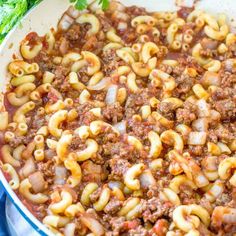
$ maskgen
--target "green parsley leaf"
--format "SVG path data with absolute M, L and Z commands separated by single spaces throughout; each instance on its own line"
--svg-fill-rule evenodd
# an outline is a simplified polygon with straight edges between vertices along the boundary
M 105 10 L 108 8 L 109 4 L 109 0 L 99 0 L 99 5 L 100 3 L 102 5 L 102 9 Z
M 81 10 L 82 10 L 86 9 L 88 4 L 87 1 L 88 0 L 77 0 L 75 4 L 76 9 Z
M 70 2 L 75 3 L 75 5 L 76 9 L 81 10 L 83 10 L 87 8 L 88 4 L 87 0 L 70 0 Z M 109 0 L 97 0 L 101 6 L 103 10 L 106 10 L 108 8 L 109 4 Z

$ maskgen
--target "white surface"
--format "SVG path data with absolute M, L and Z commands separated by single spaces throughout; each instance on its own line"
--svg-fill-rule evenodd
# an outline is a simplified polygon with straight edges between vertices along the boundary
M 9 62 L 11 61 L 13 53 L 18 54 L 18 49 L 20 41 L 24 38 L 25 35 L 31 31 L 35 31 L 42 35 L 49 31 L 52 26 L 56 26 L 58 20 L 69 4 L 69 0 L 44 0 L 41 4 L 30 12 L 13 31 L 9 34 L 4 42 L 0 47 L 0 61 L 1 59 L 0 68 L 0 91 L 5 91 L 5 86 L 9 78 L 9 76 L 6 69 Z M 216 14 L 222 12 L 228 15 L 232 18 L 236 13 L 236 0 L 203 0 L 198 3 L 197 8 L 201 8 Z M 137 5 L 145 7 L 149 10 L 154 11 L 175 10 L 175 0 L 122 0 L 127 5 Z M 26 217 L 32 220 L 38 227 L 42 229 L 46 232 L 46 228 L 35 218 L 31 214 L 26 208 L 19 200 L 15 194 L 10 188 L 7 182 L 4 177 L 0 170 L 0 179 L 7 190 L 12 199 L 19 208 L 25 213 Z M 189 7 L 190 0 L 178 0 L 178 2 L 187 4 Z M 27 236 L 25 233 L 20 234 Z M 49 234 L 48 230 L 46 234 Z M 0 99 L 1 102 L 1 96 Z

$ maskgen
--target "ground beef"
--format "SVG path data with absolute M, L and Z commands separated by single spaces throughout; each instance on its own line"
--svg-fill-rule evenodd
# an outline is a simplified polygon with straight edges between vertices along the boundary
M 98 17 L 103 30 L 105 32 L 109 31 L 112 27 L 112 23 L 110 17 L 106 17 L 106 15 L 99 15 L 99 17 Z
M 217 198 L 215 204 L 217 206 L 221 206 L 226 205 L 226 207 L 228 203 L 232 200 L 227 191 L 227 190 L 219 196 Z
M 75 41 L 79 39 L 80 37 L 80 25 L 75 23 L 75 24 L 72 25 L 69 30 L 65 33 L 65 37 L 70 41 Z
M 92 96 L 92 100 L 96 100 L 99 101 L 104 102 L 104 101 L 106 97 L 107 92 L 105 91 L 98 91 L 100 92 L 93 93 Z
M 141 15 L 145 15 L 147 14 L 146 9 L 142 7 L 132 6 L 131 7 L 127 7 L 126 9 L 126 13 L 132 17 L 138 16 Z
M 65 122 L 62 124 L 62 128 L 66 129 L 67 130 L 76 130 L 74 129 L 78 128 L 78 121 L 76 120 L 74 121 L 69 122 Z
M 140 225 L 140 226 L 137 227 L 137 228 L 129 230 L 128 234 L 126 235 L 133 236 L 138 236 L 136 235 L 141 236 L 149 236 L 149 234 L 148 230 L 144 228 L 144 227 Z
M 176 111 L 176 118 L 178 123 L 182 123 L 188 125 L 190 125 L 192 121 L 194 121 L 196 118 L 196 112 L 197 108 L 196 105 L 193 104 L 187 101 L 185 102 L 184 103 L 184 107 L 182 108 L 178 108 Z
M 173 67 L 173 77 L 175 78 L 180 76 L 181 74 L 182 76 L 185 69 L 184 67 L 180 66 L 175 66 L 177 67 Z M 181 81 L 184 79 L 182 78 L 180 79 L 178 80 Z M 187 75 L 184 76 L 187 77 Z M 185 79 L 187 80 L 186 77 Z M 191 82 L 191 79 L 190 80 Z
M 89 77 L 86 73 L 87 68 L 86 67 L 82 67 L 77 73 L 79 81 L 83 83 L 83 84 L 87 84 L 90 79 L 90 75 Z
M 214 101 L 217 101 L 225 99 L 229 97 L 230 96 L 229 91 L 227 88 L 223 89 L 224 88 L 217 88 L 216 90 L 211 93 L 211 96 Z
M 221 115 L 221 119 L 224 120 L 230 120 L 234 121 L 236 118 L 236 98 L 233 100 L 229 98 L 230 99 L 219 100 L 221 101 L 216 101 L 214 105 L 213 106 Z
M 97 201 L 98 201 L 99 198 L 101 194 L 102 190 L 102 188 L 98 188 L 97 190 L 92 193 L 89 197 L 91 202 L 93 203 Z
M 70 71 L 70 69 L 69 68 L 61 66 L 60 64 L 58 67 L 57 65 L 53 71 L 54 75 L 55 73 L 55 78 L 53 84 L 54 85 L 56 85 L 58 83 L 63 82 L 59 80 L 64 80 L 67 74 L 68 75 Z
M 80 105 L 77 106 L 76 109 L 78 113 L 78 128 L 81 125 L 89 125 L 92 121 L 97 120 L 97 118 L 93 113 L 88 110 L 90 110 L 94 108 L 94 105 L 88 102 L 89 103 L 87 103 Z
M 43 50 L 41 50 L 39 54 L 35 57 L 34 61 L 38 63 L 40 70 L 36 75 L 37 75 L 37 78 L 41 78 L 42 76 L 42 72 L 45 71 L 51 71 L 52 67 L 53 69 L 53 64 L 51 59 L 49 55 Z M 39 84 L 41 81 L 40 79 Z
M 88 112 L 90 110 L 94 108 L 94 107 L 91 103 L 87 102 L 89 103 L 85 103 L 78 106 L 76 108 L 77 111 L 79 116 L 84 116 L 84 114 Z M 78 102 L 77 99 L 76 102 Z
M 221 74 L 221 86 L 224 88 L 228 87 L 231 88 L 229 87 L 233 88 L 233 84 L 234 86 L 236 82 L 236 76 L 235 74 L 231 74 L 227 72 L 223 72 L 225 73 Z M 234 89 L 234 95 L 235 93 L 235 87 Z
M 103 42 L 99 42 L 96 36 L 92 35 L 94 36 L 89 37 L 83 46 L 81 50 L 84 51 L 93 51 L 93 53 L 97 55 L 102 52 L 102 48 L 104 47 L 104 43 Z
M 146 159 L 148 155 L 148 153 L 144 150 L 138 151 L 137 149 L 125 142 L 111 142 L 111 141 L 106 143 L 102 146 L 104 151 L 102 155 L 110 158 L 113 157 L 116 159 L 117 158 L 122 158 L 127 160 L 130 162 L 135 163 L 137 159 Z
M 181 7 L 177 12 L 178 16 L 182 18 L 186 19 L 188 15 L 192 12 L 194 8 L 186 7 Z
M 141 102 L 141 105 L 137 98 L 139 97 L 133 94 L 131 94 L 126 101 L 125 106 L 125 115 L 128 119 L 128 117 L 132 117 L 134 115 L 132 114 L 137 114 L 139 109 L 140 109 L 140 106 L 144 104 L 144 101 Z M 146 101 L 148 98 L 147 94 L 146 93 L 144 97 Z M 140 98 L 139 100 L 141 100 Z
M 132 152 L 132 149 L 129 149 L 129 146 L 126 144 L 122 142 L 115 143 L 113 142 L 109 142 L 105 144 L 103 144 L 104 154 L 104 155 L 115 156 L 115 155 L 120 157 L 122 158 L 127 155 L 131 152 Z
M 102 65 L 103 63 L 103 69 L 106 75 L 106 76 L 110 76 L 119 66 L 124 65 L 124 62 L 116 55 L 116 51 L 113 49 L 109 49 L 102 53 L 101 57 L 103 58 Z
M 110 222 L 109 222 L 111 226 L 112 230 L 112 234 L 113 232 L 112 236 L 119 236 L 120 234 L 123 230 L 124 223 L 125 221 L 125 217 L 114 217 L 112 218 L 111 218 Z
M 55 42 L 55 46 L 54 46 L 56 51 L 60 52 L 61 55 L 64 55 L 68 52 L 70 43 L 69 42 L 66 38 L 62 36 L 60 39 Z
M 181 72 L 177 75 L 181 75 L 182 73 L 185 69 L 185 67 L 192 68 L 193 68 L 200 74 L 201 74 L 205 73 L 205 69 L 201 67 L 197 61 L 196 61 L 194 57 L 187 55 L 183 54 L 185 55 L 180 56 L 182 57 L 177 57 L 179 64 L 180 65 L 174 68 L 182 68 Z
M 228 125 L 224 124 L 226 125 L 221 125 L 217 127 L 214 131 L 215 135 L 217 136 L 220 141 L 228 143 L 229 142 L 233 141 L 236 137 L 236 131 L 234 129 L 234 124 L 230 125 Z
M 186 74 L 181 74 L 181 75 L 177 77 L 175 81 L 177 85 L 176 90 L 176 92 L 179 94 L 183 94 L 181 93 L 185 94 L 189 92 L 192 88 L 194 84 L 194 78 L 193 78 Z
M 82 150 L 86 148 L 85 141 L 81 139 L 78 135 L 74 135 L 71 143 L 69 147 L 69 149 L 74 151 L 75 150 Z
M 37 130 L 43 126 L 47 124 L 46 123 L 45 116 L 43 115 L 35 115 L 37 116 L 32 116 L 32 122 L 30 126 L 32 127 L 30 128 Z
M 148 121 L 138 121 L 133 119 L 129 119 L 128 122 L 127 129 L 127 133 L 128 131 L 129 135 L 132 135 L 138 138 L 145 140 L 147 140 L 148 133 L 153 129 L 154 124 Z
M 171 204 L 167 202 L 166 203 L 162 202 L 159 198 L 155 197 L 152 198 L 146 201 L 144 201 L 143 207 L 143 211 L 142 215 L 145 222 L 150 222 L 155 223 L 157 220 L 158 219 L 163 216 L 168 216 L 170 212 L 171 206 Z
M 189 152 L 191 155 L 200 156 L 204 153 L 203 152 L 204 147 L 200 145 L 196 145 L 192 146 L 194 145 L 189 145 Z
M 110 175 L 110 179 L 118 180 L 123 179 L 123 177 L 126 172 L 131 165 L 130 164 L 127 160 L 123 159 L 115 158 L 111 158 L 113 159 L 109 160 L 109 166 L 111 170 L 110 173 L 111 173 Z
M 70 72 L 70 68 L 61 66 L 56 66 L 53 72 L 55 75 L 55 79 L 54 79 L 52 84 L 54 88 L 58 89 L 58 91 L 62 91 L 65 92 L 71 90 L 71 86 L 66 78 L 66 77 L 69 73 Z
M 210 142 L 217 143 L 218 139 L 218 137 L 215 133 L 215 130 L 214 129 L 210 129 L 209 131 L 208 129 L 208 134 L 207 138 Z
M 110 143 L 114 143 L 112 144 L 119 142 L 120 138 L 118 134 L 111 128 L 113 127 L 108 127 L 110 126 L 106 127 L 105 127 L 102 133 L 97 136 L 97 143 L 101 146 L 108 143 L 108 144 Z M 104 153 L 106 153 L 105 151 Z
M 15 148 L 22 144 L 26 145 L 30 143 L 33 139 L 34 138 L 36 133 L 35 134 L 34 130 L 30 130 L 32 131 L 28 134 L 26 135 L 28 136 L 15 136 L 15 138 L 9 141 L 9 145 L 13 148 Z
M 84 162 L 81 165 L 82 170 L 83 174 L 82 179 L 83 177 L 83 182 L 94 182 L 98 183 L 102 181 L 104 178 L 106 174 L 105 166 L 98 165 L 89 160 Z
M 116 103 L 109 105 L 107 105 L 102 111 L 102 115 L 103 113 L 104 118 L 113 123 L 116 123 L 120 121 L 121 119 L 122 121 L 124 109 L 120 104 L 121 103 L 117 102 Z
M 147 192 L 146 195 L 148 198 L 158 197 L 159 195 L 160 190 L 164 187 L 163 186 L 159 186 L 159 182 L 157 185 L 154 185 L 150 186 L 150 187 Z
M 137 38 L 136 32 L 134 28 L 132 27 L 128 28 L 126 29 L 128 30 L 123 31 L 119 31 L 121 37 L 124 42 L 129 45 L 129 44 Z
M 181 201 L 181 202 L 184 206 L 184 204 L 188 205 L 186 204 L 191 204 L 196 203 L 196 198 L 195 194 L 191 188 L 187 185 L 182 184 L 179 188 L 180 190 L 179 197 Z
M 115 214 L 119 211 L 122 206 L 122 202 L 116 199 L 111 199 L 104 209 L 104 212 L 111 215 Z
M 159 108 L 161 114 L 165 117 L 170 120 L 173 120 L 175 115 L 175 104 L 167 102 L 161 102 Z
M 130 94 L 125 104 L 125 118 L 130 118 L 134 115 L 132 114 L 138 114 L 140 109 L 142 105 L 146 105 L 150 103 L 149 102 L 150 98 L 160 96 L 160 92 L 159 89 L 149 86 L 151 87 L 145 88 L 143 88 L 140 93 L 132 94 Z
M 55 164 L 53 160 L 51 159 L 45 162 L 41 162 L 37 163 L 37 168 L 42 174 L 43 172 L 44 178 L 47 182 L 48 184 L 52 184 L 54 180 L 55 172 L 54 168 L 55 168 L 54 164 Z
M 212 212 L 213 208 L 212 204 L 211 203 L 208 199 L 204 198 L 202 198 L 199 203 L 202 207 L 204 207 L 210 214 Z

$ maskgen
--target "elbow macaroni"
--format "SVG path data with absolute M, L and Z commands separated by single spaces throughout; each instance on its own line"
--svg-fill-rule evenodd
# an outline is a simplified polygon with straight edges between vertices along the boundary
M 44 212 L 42 222 L 56 235 L 72 236 L 77 235 L 102 236 L 108 233 L 125 234 L 165 234 L 169 236 L 212 234 L 219 232 L 224 236 L 235 223 L 235 208 L 227 206 L 233 202 L 220 201 L 225 198 L 231 200 L 236 182 L 234 111 L 235 89 L 234 82 L 235 62 L 234 58 L 236 37 L 223 14 L 214 17 L 203 11 L 182 9 L 178 12 L 148 12 L 135 6 L 128 8 L 116 1 L 111 1 L 106 13 L 98 4 L 88 0 L 88 10 L 80 11 L 71 6 L 64 14 L 58 25 L 58 31 L 52 29 L 43 37 L 31 33 L 21 42 L 20 52 L 23 59 L 15 58 L 8 66 L 11 77 L 7 92 L 0 96 L 0 154 L 2 162 L 0 166 L 12 189 L 18 192 L 19 196 L 31 204 L 33 210 Z

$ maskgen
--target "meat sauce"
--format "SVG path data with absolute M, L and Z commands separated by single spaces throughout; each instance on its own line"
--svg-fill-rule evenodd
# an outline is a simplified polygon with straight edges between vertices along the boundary
M 114 49 L 104 51 L 104 46 L 108 44 L 107 33 L 113 27 L 125 48 L 131 47 L 134 43 L 143 44 L 138 33 L 131 23 L 132 18 L 141 15 L 153 15 L 144 9 L 136 6 L 128 7 L 118 4 L 120 10 L 115 10 L 111 7 L 107 12 L 95 15 L 100 23 L 99 31 L 93 35 L 87 35 L 88 30 L 92 27 L 88 24 L 80 24 L 70 15 L 73 21 L 67 30 L 60 29 L 54 34 L 55 42 L 52 52 L 48 52 L 48 43 L 46 37 L 40 37 L 34 32 L 27 35 L 25 39 L 32 48 L 41 41 L 43 48 L 36 57 L 26 61 L 30 63 L 35 63 L 39 64 L 39 70 L 36 74 L 34 84 L 38 86 L 42 83 L 43 75 L 47 70 L 55 75 L 49 92 L 43 94 L 41 99 L 34 101 L 35 109 L 24 115 L 29 131 L 22 137 L 16 133 L 14 140 L 8 142 L 4 140 L 4 131 L 0 131 L 0 146 L 10 145 L 13 150 L 23 143 L 30 151 L 26 160 L 22 158 L 20 167 L 15 169 L 19 174 L 27 159 L 32 158 L 35 164 L 35 171 L 41 172 L 47 185 L 42 193 L 49 197 L 44 203 L 34 204 L 17 191 L 16 192 L 23 204 L 41 221 L 45 218 L 52 203 L 59 201 L 61 190 L 69 191 L 73 197 L 73 204 L 78 203 L 86 185 L 92 182 L 98 185 L 97 190 L 90 194 L 89 205 L 83 205 L 86 213 L 77 212 L 69 221 L 75 225 L 75 235 L 86 235 L 91 231 L 82 222 L 86 214 L 95 219 L 102 225 L 104 232 L 96 235 L 115 236 L 119 235 L 142 236 L 164 236 L 169 231 L 173 231 L 173 235 L 186 234 L 182 229 L 170 229 L 173 219 L 173 215 L 178 205 L 185 205 L 196 204 L 207 209 L 210 218 L 215 207 L 219 206 L 236 208 L 235 187 L 231 186 L 228 180 L 224 180 L 224 189 L 222 194 L 212 202 L 205 198 L 207 190 L 214 184 L 213 180 L 208 181 L 209 185 L 199 188 L 192 188 L 184 183 L 179 188 L 178 198 L 181 204 L 176 204 L 165 196 L 164 191 L 168 189 L 176 175 L 185 175 L 194 179 L 194 174 L 207 171 L 204 163 L 208 163 L 208 157 L 213 155 L 209 152 L 209 143 L 228 145 L 228 149 L 215 157 L 217 169 L 221 160 L 235 156 L 235 147 L 231 148 L 236 137 L 236 122 L 235 75 L 222 65 L 218 73 L 220 84 L 209 96 L 206 106 L 213 115 L 206 118 L 199 113 L 198 99 L 194 95 L 192 88 L 195 84 L 200 84 L 206 71 L 192 56 L 192 47 L 198 43 L 207 44 L 218 46 L 212 41 L 203 40 L 207 37 L 203 29 L 194 33 L 195 22 L 187 23 L 178 32 L 183 34 L 189 29 L 193 29 L 194 34 L 189 50 L 173 50 L 166 40 L 167 28 L 171 22 L 165 22 L 165 27 L 158 23 L 156 27 L 160 32 L 160 37 L 153 36 L 152 31 L 146 32 L 150 42 L 156 43 L 160 48 L 156 54 L 157 62 L 155 68 L 169 75 L 168 79 L 173 78 L 175 84 L 170 96 L 165 93 L 163 85 L 156 85 L 148 76 L 144 77 L 137 75 L 136 81 L 138 88 L 138 92 L 133 92 L 126 83 L 127 79 L 126 74 L 122 82 L 116 70 L 122 66 L 131 66 L 117 55 Z M 96 153 L 90 159 L 79 162 L 82 176 L 78 185 L 71 188 L 67 181 L 70 175 L 70 170 L 65 168 L 62 161 L 58 162 L 56 150 L 50 149 L 48 145 L 44 145 L 45 159 L 36 161 L 31 147 L 36 133 L 42 126 L 47 125 L 52 113 L 39 113 L 41 108 L 68 98 L 73 99 L 73 105 L 64 108 L 68 113 L 72 108 L 78 115 L 70 121 L 64 120 L 59 127 L 72 133 L 81 126 L 89 126 L 93 121 L 102 120 L 111 126 L 102 129 L 101 134 L 91 136 L 97 143 L 99 147 Z M 90 90 L 88 84 L 91 78 L 85 66 L 77 72 L 78 79 L 90 93 L 89 99 L 81 104 L 80 95 L 83 89 L 73 89 L 68 79 L 72 62 L 64 65 L 55 61 L 72 52 L 81 53 L 83 51 L 90 51 L 100 59 L 102 76 L 110 78 L 110 83 L 105 89 Z M 167 130 L 173 130 L 179 133 L 183 142 L 183 150 L 179 154 L 184 155 L 188 167 L 183 167 L 179 161 L 172 158 L 170 154 L 173 148 L 171 141 L 163 141 L 161 153 L 155 158 L 150 157 L 150 142 L 149 135 L 152 130 L 159 136 Z M 139 190 L 133 191 L 124 185 L 124 177 L 129 169 L 137 163 L 143 163 L 149 177 L 136 177 L 142 186 Z M 232 224 L 226 222 L 219 226 L 201 223 L 196 229 L 200 235 L 234 235 L 236 220 Z M 115 85 L 119 88 L 124 88 L 126 92 L 126 98 L 121 103 L 116 99 L 110 105 L 107 101 L 107 94 L 110 84 Z M 139 212 L 134 216 L 130 218 L 119 213 L 130 198 L 137 198 L 139 202 Z M 111 192 L 109 201 L 101 212 L 93 209 L 102 192 L 108 185 Z M 68 150 L 75 153 L 86 148 L 86 140 L 81 139 L 78 134 L 74 134 L 71 142 L 68 146 Z M 202 131 L 206 136 L 206 143 L 188 144 L 188 134 L 193 132 Z M 11 105 L 5 93 L 4 105 L 9 114 L 9 123 L 13 121 L 14 114 L 18 108 Z M 182 8 L 177 12 L 177 16 L 185 20 L 194 9 L 190 8 Z M 158 112 L 160 118 L 156 119 L 151 115 L 143 119 L 141 111 L 145 106 L 149 108 L 152 114 Z M 142 144 L 142 150 L 138 150 L 128 142 L 130 136 L 137 138 Z M 124 122 L 125 126 L 119 135 L 111 128 L 121 122 Z M 165 100 L 168 96 L 181 100 L 181 106 Z M 123 193 L 118 197 L 114 193 L 114 185 Z M 203 118 L 205 127 L 193 125 L 194 122 L 199 124 Z M 58 140 L 49 133 L 44 139 Z M 174 66 L 162 60 L 173 60 L 177 62 Z M 230 59 L 232 54 L 229 49 L 224 59 Z M 179 126 L 186 127 L 187 132 L 178 130 Z M 65 232 L 63 226 L 56 229 L 61 233 Z M 60 184 L 55 184 L 55 177 L 59 177 Z M 196 72 L 193 74 L 185 72 L 189 69 Z M 100 114 L 92 112 L 99 107 Z M 5 177 L 9 181 L 11 177 L 4 172 Z M 155 185 L 144 182 L 153 180 Z M 12 86 L 9 91 L 14 92 L 16 88 Z M 169 120 L 168 125 L 164 124 L 163 120 Z M 151 106 L 151 100 L 158 104 Z M 20 175 L 21 181 L 26 177 Z M 94 64 L 88 61 L 87 66 Z M 222 58 L 217 54 L 215 58 Z M 222 88 L 227 96 L 223 94 Z

